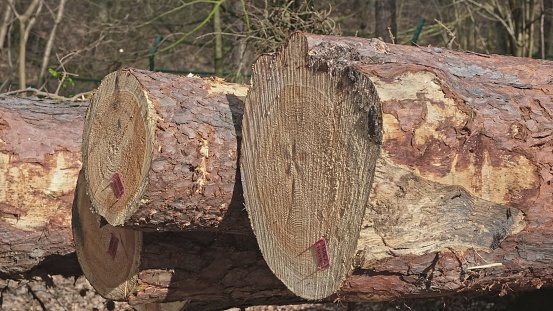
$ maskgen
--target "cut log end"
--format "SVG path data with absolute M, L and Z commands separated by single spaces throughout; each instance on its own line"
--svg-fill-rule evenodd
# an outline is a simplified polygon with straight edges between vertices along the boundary
M 73 206 L 72 227 L 76 250 L 79 262 L 86 277 L 97 291 L 106 298 L 114 300 L 126 300 L 128 295 L 132 293 L 136 283 L 142 245 L 142 236 L 141 232 L 109 225 L 98 215 L 92 212 L 90 199 L 86 192 L 86 184 L 82 170 L 77 182 Z
M 335 293 L 350 272 L 364 212 L 366 207 L 382 136 L 382 124 L 380 103 L 371 80 L 350 68 L 328 63 L 308 64 L 307 40 L 300 32 L 293 35 L 284 49 L 274 56 L 263 56 L 255 63 L 252 86 L 247 97 L 243 123 L 242 172 L 246 205 L 264 258 L 277 277 L 295 294 L 308 299 L 320 299 Z
M 144 190 L 152 158 L 153 140 L 156 115 L 139 82 L 129 71 L 121 70 L 109 75 L 104 79 L 91 102 L 85 123 L 83 137 L 83 164 L 90 197 L 97 212 L 105 218 L 111 225 L 122 225 L 137 209 Z

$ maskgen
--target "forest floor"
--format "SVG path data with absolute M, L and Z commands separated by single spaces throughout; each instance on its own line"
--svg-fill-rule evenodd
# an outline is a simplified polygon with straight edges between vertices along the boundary
M 19 311 L 76 311 L 80 310 L 101 311 L 109 311 L 136 310 L 126 302 L 115 302 L 102 298 L 92 287 L 84 277 L 71 278 L 55 275 L 44 278 L 36 277 L 31 280 L 0 280 L 0 310 Z M 494 310 L 553 310 L 553 290 L 543 290 L 520 295 L 516 297 L 513 295 L 501 298 L 493 294 L 492 301 L 464 298 L 432 299 L 385 303 L 339 303 L 291 305 L 287 306 L 261 306 L 249 307 L 241 310 L 250 311 L 313 311 L 317 310 L 328 311 L 386 311 L 405 310 L 428 311 L 444 310 L 459 311 Z M 241 311 L 238 307 L 227 311 Z

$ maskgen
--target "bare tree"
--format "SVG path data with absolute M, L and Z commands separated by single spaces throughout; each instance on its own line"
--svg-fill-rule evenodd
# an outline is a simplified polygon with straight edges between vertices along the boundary
M 19 67 L 18 71 L 19 75 L 19 89 L 22 90 L 26 88 L 26 46 L 30 31 L 36 20 L 36 15 L 41 9 L 43 4 L 42 0 L 33 0 L 29 5 L 23 14 L 19 14 L 16 9 L 12 0 L 10 4 L 11 4 L 11 8 L 17 19 L 19 23 Z
M 465 0 L 472 6 L 479 9 L 479 13 L 488 20 L 500 23 L 508 36 L 508 47 L 510 53 L 517 56 L 532 57 L 534 49 L 535 25 L 540 19 L 535 12 L 540 10 L 539 3 L 534 0 L 515 0 L 507 1 L 491 0 L 487 1 Z
M 62 19 L 66 2 L 66 0 L 60 0 L 56 15 L 54 19 L 54 23 L 49 35 L 48 40 L 44 52 L 41 69 L 40 71 L 37 85 L 39 86 L 42 85 L 45 79 L 45 75 L 49 63 L 50 57 L 52 50 L 57 29 Z M 51 14 L 54 15 L 52 11 L 51 10 Z
M 214 9 L 215 11 L 213 17 L 213 28 L 215 40 L 214 49 L 214 70 L 215 76 L 222 77 L 223 75 L 223 42 L 222 37 L 221 18 L 219 5 L 215 5 Z
M 2 22 L 0 26 L 0 50 L 2 50 L 4 45 L 5 39 L 8 32 L 9 27 L 12 22 L 12 17 L 13 15 L 12 8 L 14 5 L 14 0 L 7 0 L 4 7 L 4 13 L 2 17 Z
M 552 41 L 552 37 L 553 15 L 553 1 L 547 0 L 542 0 L 543 12 L 543 44 L 544 56 L 553 54 L 552 47 L 553 46 Z
M 375 37 L 379 37 L 388 42 L 394 42 L 397 36 L 396 13 L 396 0 L 375 0 Z

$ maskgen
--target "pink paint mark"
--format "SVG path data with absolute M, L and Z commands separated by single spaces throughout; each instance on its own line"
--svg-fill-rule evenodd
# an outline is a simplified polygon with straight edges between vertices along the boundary
M 110 244 L 109 242 L 108 252 L 107 252 L 112 258 L 114 260 L 117 252 L 119 242 L 119 238 L 116 237 L 115 234 L 111 233 Z
M 313 244 L 318 263 L 318 267 L 317 267 L 319 270 L 327 267 L 330 266 L 330 262 L 328 254 L 327 245 L 326 239 L 323 236 L 322 238 L 314 243 Z
M 116 198 L 118 200 L 121 198 L 125 190 L 125 189 L 121 176 L 122 175 L 118 172 L 116 172 L 111 181 L 111 185 Z

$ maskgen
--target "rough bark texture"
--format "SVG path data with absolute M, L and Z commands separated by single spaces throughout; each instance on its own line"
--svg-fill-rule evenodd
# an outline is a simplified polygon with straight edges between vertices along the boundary
M 307 41 L 303 35 L 297 33 L 291 36 L 285 47 L 275 54 L 261 56 L 253 66 L 252 84 L 245 102 L 241 167 L 246 207 L 261 250 L 272 271 L 296 294 L 307 299 L 321 299 L 335 293 L 352 269 L 352 261 L 373 177 L 382 137 L 382 124 L 380 104 L 370 80 L 339 64 L 334 64 L 314 70 L 307 64 Z
M 36 99 L 32 100 L 13 97 L 0 96 L 0 275 L 13 277 L 21 273 L 27 272 L 47 258 L 61 260 L 67 255 L 74 251 L 70 229 L 70 212 L 76 178 L 81 165 L 80 148 L 83 122 L 86 105 L 77 103 L 62 103 Z
M 155 230 L 172 230 L 217 227 L 233 199 L 236 177 L 242 106 L 241 97 L 245 96 L 246 86 L 225 83 L 221 80 L 200 79 L 128 69 L 110 74 L 105 78 L 91 102 L 84 128 L 83 141 L 83 165 L 94 209 L 112 225 L 129 225 Z M 119 193 L 113 186 L 120 182 Z

